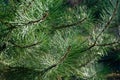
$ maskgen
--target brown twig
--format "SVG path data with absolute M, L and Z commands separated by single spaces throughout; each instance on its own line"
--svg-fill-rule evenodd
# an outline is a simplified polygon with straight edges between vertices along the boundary
M 79 24 L 86 20 L 88 18 L 85 18 L 77 22 L 70 24 L 65 24 L 58 27 L 54 27 L 54 29 L 61 29 L 71 27 Z
M 70 51 L 71 47 L 70 45 L 67 49 L 67 51 L 64 55 L 59 61 L 58 64 L 62 63 L 66 58 L 68 55 Z
M 113 45 L 118 44 L 120 43 L 120 41 L 116 41 L 114 42 L 101 44 L 97 44 L 94 46 L 109 46 Z
M 18 26 L 24 26 L 33 24 L 37 23 L 42 22 L 47 18 L 48 14 L 48 12 L 45 12 L 42 17 L 43 18 L 41 18 L 37 20 L 30 21 L 25 23 L 17 23 L 13 24 L 15 23 L 3 22 L 2 20 L 2 23 L 6 24 L 4 25 L 8 25 L 11 26 L 2 31 L 10 30 L 14 30 L 12 29 L 18 28 Z M 15 26 L 15 24 L 16 24 L 16 25 Z
M 57 64 L 54 64 L 50 66 L 49 67 L 44 69 L 45 70 L 40 71 L 40 74 L 43 75 L 48 71 L 57 66 Z
M 67 51 L 64 55 L 58 62 L 58 63 L 52 65 L 45 69 L 41 71 L 41 75 L 42 75 L 51 69 L 55 67 L 59 64 L 63 62 L 66 58 L 70 51 L 71 47 L 70 45 L 67 49 Z
M 23 24 L 19 26 L 23 26 L 33 24 L 40 22 L 41 22 L 47 18 L 48 14 L 48 12 L 47 12 L 45 13 L 44 13 L 41 19 L 36 20 L 27 22 L 28 23 L 20 23 Z
M 15 46 L 13 47 L 24 48 L 29 48 L 37 45 L 41 43 L 41 42 L 42 41 L 38 42 L 28 45 L 23 46 L 16 44 L 12 42 L 9 42 L 13 45 Z

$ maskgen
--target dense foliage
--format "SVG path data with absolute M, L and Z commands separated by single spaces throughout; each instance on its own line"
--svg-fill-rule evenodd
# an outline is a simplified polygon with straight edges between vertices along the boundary
M 120 63 L 120 25 L 120 0 L 0 0 L 0 80 L 116 80 L 120 80 L 120 67 L 119 69 Z

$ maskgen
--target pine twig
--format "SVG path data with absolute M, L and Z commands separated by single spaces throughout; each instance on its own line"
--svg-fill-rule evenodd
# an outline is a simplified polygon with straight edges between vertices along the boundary
M 114 18 L 118 9 L 119 4 L 119 0 L 116 1 L 116 6 L 111 17 L 104 27 L 102 31 L 100 32 L 96 38 L 95 43 L 94 43 L 95 45 L 98 39 L 102 34 L 109 26 Z
M 96 38 L 96 39 L 93 44 L 86 49 L 81 51 L 81 53 L 85 52 L 89 50 L 95 46 L 97 42 L 97 41 L 104 31 L 107 29 L 114 18 L 118 9 L 119 0 L 116 1 L 116 6 L 110 19 L 106 24 L 102 31 L 100 32 Z
M 57 66 L 57 64 L 54 64 L 50 66 L 49 67 L 44 69 L 45 70 L 40 71 L 40 74 L 43 75 L 48 71 Z
M 41 75 L 43 75 L 48 71 L 55 67 L 59 64 L 63 62 L 66 58 L 70 51 L 71 47 L 70 45 L 67 49 L 67 51 L 64 55 L 58 62 L 58 63 L 52 65 L 47 68 L 43 69 L 45 70 L 40 71 Z
M 70 24 L 65 24 L 58 27 L 53 28 L 55 29 L 58 30 L 56 29 L 61 29 L 71 27 L 79 24 L 86 20 L 88 18 L 83 18 L 83 19 L 77 22 Z
M 114 42 L 101 44 L 97 44 L 94 46 L 109 46 L 113 45 L 118 44 L 120 43 L 120 41 L 114 41 Z
M 23 26 L 33 24 L 40 22 L 41 22 L 47 18 L 48 14 L 48 12 L 45 12 L 42 17 L 43 18 L 41 18 L 37 20 L 30 21 L 26 23 L 20 23 L 23 24 L 18 26 Z
M 41 42 L 42 41 L 38 42 L 28 45 L 23 46 L 21 45 L 16 44 L 12 42 L 9 42 L 13 45 L 15 46 L 13 47 L 24 48 L 29 48 L 37 45 L 41 43 Z
M 58 64 L 62 63 L 66 58 L 68 55 L 70 51 L 71 47 L 70 45 L 67 49 L 67 51 L 64 55 L 59 61 Z
M 42 17 L 43 18 L 41 18 L 37 20 L 30 21 L 25 23 L 17 23 L 13 24 L 15 23 L 3 22 L 2 20 L 2 23 L 8 26 L 8 25 L 11 26 L 7 28 L 2 31 L 11 30 L 18 28 L 18 26 L 25 26 L 37 23 L 41 23 L 42 22 L 47 18 L 48 14 L 48 12 L 45 12 Z M 15 25 L 16 24 L 18 25 Z

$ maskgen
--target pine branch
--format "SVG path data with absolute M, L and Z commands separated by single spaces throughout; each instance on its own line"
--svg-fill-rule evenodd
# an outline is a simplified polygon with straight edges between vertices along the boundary
M 96 38 L 95 42 L 90 46 L 89 47 L 85 49 L 80 52 L 81 53 L 85 52 L 91 49 L 96 46 L 105 46 L 112 45 L 120 42 L 117 42 L 119 41 L 110 43 L 102 44 L 97 44 L 96 45 L 97 41 L 104 31 L 107 29 L 114 18 L 118 9 L 119 0 L 117 0 L 116 5 L 116 6 L 110 19 L 106 24 L 102 31 L 100 32 Z M 90 61 L 87 61 L 87 62 L 81 65 L 80 67 L 82 67 L 88 64 Z
M 41 42 L 42 41 L 38 42 L 28 45 L 23 46 L 21 45 L 16 44 L 12 42 L 9 42 L 13 45 L 15 46 L 13 47 L 24 48 L 29 48 L 40 44 Z
M 120 41 L 114 41 L 114 42 L 101 44 L 97 44 L 94 46 L 109 46 L 117 44 L 120 44 Z
M 116 1 L 116 6 L 110 19 L 106 24 L 102 31 L 100 32 L 96 38 L 96 39 L 93 44 L 86 49 L 82 50 L 80 53 L 86 52 L 87 51 L 94 47 L 96 45 L 97 41 L 104 31 L 107 29 L 114 18 L 118 9 L 119 0 Z
M 17 29 L 16 28 L 29 25 L 43 22 L 47 17 L 48 16 L 48 12 L 45 12 L 42 17 L 43 18 L 41 18 L 37 20 L 30 21 L 25 23 L 11 23 L 3 21 L 0 20 L 0 22 L 8 26 L 10 26 L 2 31 Z
M 115 16 L 116 12 L 118 8 L 118 0 L 117 0 L 116 7 L 113 12 L 113 14 L 109 21 L 107 22 L 104 28 L 99 34 L 96 38 L 95 42 L 90 46 L 86 49 L 82 50 L 80 53 L 86 52 L 87 51 L 96 46 L 101 46 L 99 45 L 97 44 L 96 43 L 98 39 L 101 35 L 106 29 L 108 27 Z M 82 19 L 81 21 L 71 24 L 67 25 L 63 25 L 59 27 L 55 28 L 56 29 L 60 29 L 70 27 L 78 24 L 84 21 L 86 18 Z M 66 53 L 60 60 L 58 63 L 60 63 L 64 61 L 68 54 L 70 50 L 70 47 L 69 47 Z M 51 66 L 46 69 L 45 71 L 47 71 L 51 69 L 52 69 L 52 68 L 57 66 L 57 64 L 55 64 Z M 87 62 L 81 65 L 80 67 L 86 66 L 90 61 L 87 61 Z M 114 43 L 102 44 L 101 45 L 102 46 L 103 45 L 117 44 L 115 43 L 117 42 L 112 42 Z
M 114 18 L 115 18 L 117 10 L 118 10 L 119 2 L 119 0 L 116 1 L 116 6 L 111 17 L 104 27 L 103 29 L 96 38 L 95 43 L 94 43 L 95 45 L 98 39 L 102 34 L 109 26 Z
M 95 46 L 95 44 L 92 44 L 94 45 L 91 45 L 87 48 L 86 48 L 79 52 L 81 53 L 85 52 L 89 50 Z
M 70 24 L 65 24 L 58 27 L 54 27 L 54 29 L 57 29 L 55 30 L 60 29 L 71 27 L 79 24 L 85 21 L 87 18 L 83 18 L 83 19 L 77 22 Z
M 84 52 L 91 49 L 92 47 L 96 46 L 104 46 L 104 47 L 106 46 L 110 46 L 115 44 L 119 44 L 120 42 L 120 41 L 116 41 L 114 42 L 102 44 L 96 44 L 93 46 L 93 45 L 86 49 L 87 50 L 81 51 Z M 81 67 L 79 68 L 84 67 L 92 61 L 90 60 L 86 61 L 83 65 L 82 63 L 79 67 Z M 86 79 L 90 79 L 94 77 L 98 72 L 96 73 L 92 76 Z M 97 56 L 97 54 L 93 55 L 96 56 Z M 99 70 L 99 72 L 100 72 L 100 71 Z
M 71 47 L 70 45 L 67 49 L 67 51 L 64 55 L 59 61 L 58 64 L 62 63 L 66 58 L 68 55 L 70 51 Z
M 40 72 L 42 76 L 44 73 L 45 75 L 45 73 L 58 65 L 64 61 L 69 53 L 71 48 L 71 47 L 70 45 L 67 49 L 66 53 L 64 55 L 58 62 L 58 63 L 52 65 L 45 69 Z
M 41 76 L 45 74 L 47 72 L 53 68 L 57 66 L 57 64 L 54 64 L 45 69 L 41 71 L 40 72 Z
M 30 21 L 26 23 L 20 23 L 23 25 L 17 25 L 20 26 L 24 26 L 34 24 L 39 22 L 40 23 L 46 19 L 48 15 L 48 12 L 45 12 L 42 17 L 43 18 L 41 18 L 37 20 Z

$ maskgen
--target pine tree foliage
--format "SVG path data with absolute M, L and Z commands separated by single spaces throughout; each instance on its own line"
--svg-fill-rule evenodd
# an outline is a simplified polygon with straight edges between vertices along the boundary
M 104 80 L 109 79 L 110 76 L 115 74 L 107 75 L 111 72 L 111 68 L 102 64 L 100 60 L 103 57 L 107 56 L 109 51 L 112 49 L 115 50 L 119 50 L 113 54 L 117 54 L 116 59 L 120 60 L 120 50 L 119 52 L 120 46 L 120 7 L 120 0 L 1 0 L 0 3 L 0 61 L 0 80 Z M 116 74 L 118 76 L 120 74 Z

